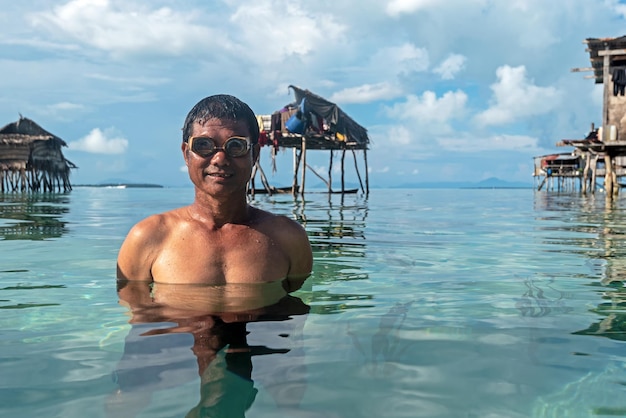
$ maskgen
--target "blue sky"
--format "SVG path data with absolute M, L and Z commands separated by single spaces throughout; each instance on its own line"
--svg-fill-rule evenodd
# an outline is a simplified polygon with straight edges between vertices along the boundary
M 590 66 L 584 38 L 624 36 L 626 6 L 615 0 L 446 0 L 250 0 L 69 0 L 33 0 L 26 2 L 6 2 L 0 10 L 0 72 L 0 125 L 16 121 L 21 113 L 70 144 L 63 153 L 80 168 L 72 173 L 72 183 L 96 183 L 113 179 L 177 186 L 189 184 L 180 150 L 181 128 L 188 110 L 202 97 L 219 93 L 234 94 L 249 104 L 257 114 L 270 114 L 293 100 L 288 84 L 310 90 L 340 105 L 351 117 L 368 129 L 372 143 L 368 156 L 370 182 L 373 187 L 432 181 L 478 181 L 491 177 L 532 183 L 532 156 L 569 150 L 554 146 L 562 138 L 582 138 L 601 117 L 602 87 L 570 69 Z M 278 154 L 276 175 L 271 174 L 269 150 L 262 150 L 261 163 L 272 184 L 282 186 L 291 184 L 292 156 L 290 150 Z M 328 171 L 328 152 L 309 152 L 307 163 L 324 174 Z

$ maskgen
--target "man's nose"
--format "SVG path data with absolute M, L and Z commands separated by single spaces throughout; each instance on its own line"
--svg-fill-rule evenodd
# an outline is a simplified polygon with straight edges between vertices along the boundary
M 211 163 L 216 164 L 223 164 L 224 162 L 228 162 L 228 157 L 225 152 L 225 150 L 221 148 L 216 150 L 214 154 L 210 157 Z

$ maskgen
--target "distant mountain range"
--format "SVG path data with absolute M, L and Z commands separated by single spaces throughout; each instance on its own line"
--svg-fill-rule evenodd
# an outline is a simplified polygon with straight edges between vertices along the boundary
M 493 177 L 477 182 L 423 182 L 405 183 L 390 187 L 395 188 L 451 188 L 453 189 L 464 188 L 533 188 L 533 184 L 530 182 L 527 183 L 523 182 L 510 182 Z

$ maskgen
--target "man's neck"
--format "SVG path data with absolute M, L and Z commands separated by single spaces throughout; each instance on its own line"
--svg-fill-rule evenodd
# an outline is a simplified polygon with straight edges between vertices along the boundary
M 236 224 L 247 223 L 250 217 L 250 209 L 245 197 L 242 199 L 231 199 L 219 200 L 204 196 L 197 196 L 193 204 L 189 207 L 191 216 L 206 223 L 212 227 L 217 229 L 226 224 Z

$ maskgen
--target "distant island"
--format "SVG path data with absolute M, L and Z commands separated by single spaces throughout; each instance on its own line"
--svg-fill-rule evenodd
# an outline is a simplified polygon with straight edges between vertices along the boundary
M 158 184 L 140 183 L 101 183 L 97 184 L 80 184 L 72 186 L 74 187 L 90 187 L 111 188 L 163 188 L 164 186 Z
M 527 183 L 523 182 L 515 182 L 507 181 L 492 177 L 478 182 L 432 182 L 410 183 L 406 183 L 396 186 L 400 188 L 427 188 L 450 189 L 484 189 L 482 188 L 491 189 L 500 188 L 505 189 L 520 188 L 524 189 L 533 188 L 533 184 L 531 182 Z

